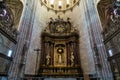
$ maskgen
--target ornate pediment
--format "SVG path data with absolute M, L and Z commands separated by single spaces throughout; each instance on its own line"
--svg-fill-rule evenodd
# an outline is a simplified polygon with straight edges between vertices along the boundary
M 67 20 L 64 20 L 58 16 L 58 18 L 56 19 L 50 18 L 50 23 L 49 21 L 48 25 L 44 31 L 44 33 L 48 33 L 52 35 L 60 35 L 58 36 L 62 35 L 63 36 L 68 35 L 72 33 L 76 33 L 77 31 L 73 26 L 72 28 L 72 23 L 70 22 L 70 18 L 67 18 Z

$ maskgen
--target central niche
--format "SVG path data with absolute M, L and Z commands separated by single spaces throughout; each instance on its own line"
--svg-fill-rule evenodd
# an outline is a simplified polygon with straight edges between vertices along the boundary
M 59 66 L 57 67 L 62 66 L 66 66 L 66 50 L 65 46 L 66 48 L 65 42 L 60 40 L 56 40 L 55 42 L 54 53 L 54 66 Z
M 51 20 L 46 28 L 42 33 L 41 38 L 42 49 L 40 59 L 40 63 L 39 70 L 38 74 L 42 76 L 50 76 L 54 77 L 58 76 L 62 76 L 66 77 L 67 76 L 71 77 L 71 76 L 75 77 L 76 76 L 78 77 L 82 75 L 82 71 L 80 63 L 79 46 L 79 38 L 78 31 L 74 28 L 73 28 L 71 23 L 68 18 L 66 21 L 58 17 L 58 19 L 53 20 L 51 17 Z

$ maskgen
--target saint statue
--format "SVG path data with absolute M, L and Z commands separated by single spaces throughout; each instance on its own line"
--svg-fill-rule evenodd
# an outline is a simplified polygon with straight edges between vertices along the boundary
M 50 61 L 50 56 L 51 55 L 47 54 L 46 59 L 47 59 L 46 64 L 49 65 Z
M 59 64 L 62 63 L 62 55 L 60 54 L 58 54 L 58 62 Z
M 75 65 L 74 64 L 74 56 L 72 51 L 71 53 L 71 57 L 70 58 L 71 62 L 71 66 Z

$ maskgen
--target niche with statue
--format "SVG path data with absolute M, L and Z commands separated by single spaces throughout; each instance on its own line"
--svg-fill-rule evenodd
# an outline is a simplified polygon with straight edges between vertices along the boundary
M 42 33 L 41 38 L 41 49 L 40 64 L 39 68 L 38 75 L 45 76 L 49 76 L 54 77 L 61 76 L 66 77 L 71 76 L 76 77 L 82 76 L 83 73 L 81 67 L 80 62 L 79 45 L 79 33 L 72 25 L 70 21 L 70 17 L 69 19 L 68 17 L 66 21 L 59 17 L 57 19 L 53 19 L 51 18 L 49 23 L 48 24 L 46 28 Z

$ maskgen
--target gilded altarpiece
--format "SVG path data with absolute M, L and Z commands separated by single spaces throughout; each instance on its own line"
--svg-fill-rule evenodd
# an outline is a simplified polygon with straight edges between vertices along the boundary
M 49 22 L 47 27 L 46 28 L 42 33 L 41 38 L 42 39 L 41 42 L 42 46 L 40 60 L 40 64 L 39 68 L 38 75 L 43 76 L 47 76 L 56 77 L 60 76 L 61 77 L 66 77 L 70 76 L 77 77 L 82 76 L 82 71 L 80 63 L 79 46 L 79 36 L 78 31 L 74 28 L 69 20 L 69 17 L 66 21 L 60 18 L 56 19 L 55 20 L 51 18 L 50 22 Z

